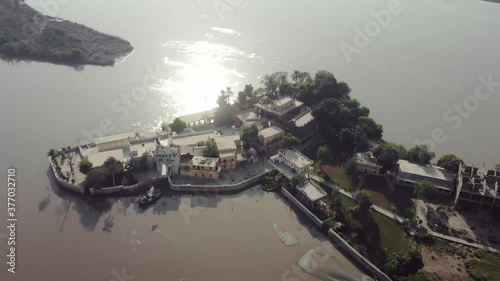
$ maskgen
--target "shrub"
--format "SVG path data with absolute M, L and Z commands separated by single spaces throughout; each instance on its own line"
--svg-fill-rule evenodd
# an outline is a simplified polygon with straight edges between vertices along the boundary
M 90 161 L 86 160 L 82 160 L 79 164 L 79 170 L 81 173 L 86 174 L 90 171 L 93 165 Z

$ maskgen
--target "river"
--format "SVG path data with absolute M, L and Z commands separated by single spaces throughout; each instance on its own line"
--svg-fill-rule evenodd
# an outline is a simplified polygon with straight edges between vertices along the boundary
M 228 239 L 226 226 L 211 230 L 213 224 L 224 225 L 230 203 L 237 197 L 221 197 L 219 205 L 198 216 L 193 224 L 185 224 L 176 211 L 156 216 L 153 212 L 120 214 L 120 204 L 109 198 L 111 209 L 91 214 L 95 229 L 89 230 L 81 217 L 88 205 L 85 200 L 62 192 L 53 192 L 47 174 L 48 164 L 44 156 L 48 149 L 90 141 L 96 136 L 133 129 L 150 131 L 177 115 L 213 108 L 219 91 L 230 85 L 237 93 L 247 82 L 259 87 L 260 76 L 277 71 L 303 70 L 313 73 L 319 69 L 329 70 L 352 87 L 352 95 L 371 109 L 371 115 L 384 126 L 384 139 L 410 145 L 433 137 L 433 131 L 441 129 L 441 135 L 432 142 L 437 154 L 456 153 L 468 163 L 492 165 L 500 161 L 497 146 L 500 141 L 498 115 L 500 87 L 487 98 L 473 100 L 481 77 L 500 82 L 500 38 L 498 28 L 500 21 L 500 5 L 480 0 L 426 0 L 416 1 L 402 0 L 389 21 L 369 38 L 369 43 L 348 59 L 341 49 L 342 43 L 355 46 L 356 26 L 364 30 L 374 19 L 373 12 L 386 11 L 390 1 L 330 0 L 216 1 L 210 0 L 162 1 L 158 0 L 58 1 L 26 0 L 35 8 L 51 15 L 74 21 L 130 41 L 136 51 L 116 66 L 107 68 L 88 66 L 80 69 L 35 62 L 11 64 L 0 62 L 0 131 L 0 182 L 7 183 L 7 167 L 16 167 L 18 183 L 19 249 L 18 280 L 112 280 L 111 270 L 125 268 L 143 280 L 156 280 L 170 272 L 174 278 L 191 278 L 195 280 L 261 280 L 280 279 L 283 272 L 294 265 L 297 259 L 320 240 L 304 229 L 303 221 L 289 218 L 284 203 L 259 209 L 250 194 L 243 214 L 231 218 L 239 221 L 235 229 L 247 233 L 239 239 Z M 284 248 L 271 229 L 275 220 L 302 234 L 304 241 L 298 248 Z M 114 217 L 115 225 L 110 233 L 102 231 L 104 220 L 110 214 Z M 252 222 L 249 209 L 262 217 L 271 216 L 277 211 L 279 217 Z M 146 245 L 132 245 L 132 231 L 150 243 Z M 469 103 L 464 116 L 453 112 L 455 104 Z M 44 211 L 39 211 L 39 204 L 49 193 L 50 203 Z M 257 195 L 258 201 L 276 202 L 272 195 Z M 1 201 L 0 218 L 6 218 L 5 200 Z M 275 256 L 263 255 L 265 248 L 273 249 Z M 151 232 L 152 224 L 158 224 L 160 232 Z M 261 235 L 263 243 L 248 240 Z M 249 247 L 258 252 L 253 256 L 247 251 Z M 242 252 L 240 261 L 231 255 Z M 0 248 L 5 249 L 5 241 L 1 241 Z M 230 2 L 233 6 L 219 6 Z

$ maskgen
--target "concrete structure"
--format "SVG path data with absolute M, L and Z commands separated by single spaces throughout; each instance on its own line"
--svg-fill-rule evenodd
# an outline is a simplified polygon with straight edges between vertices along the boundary
M 167 174 L 171 174 L 175 175 L 179 174 L 180 164 L 180 158 L 181 154 L 180 151 L 180 147 L 173 145 L 172 139 L 168 138 L 170 139 L 160 140 L 156 149 L 155 152 L 154 158 L 158 172 L 162 172 L 164 165 L 167 170 Z
M 262 120 L 254 110 L 253 108 L 248 110 L 241 112 L 236 115 L 235 122 L 235 126 L 236 128 L 240 128 L 244 126 L 251 126 L 252 124 L 256 124 L 259 129 L 259 130 L 263 128 L 263 122 Z
M 431 165 L 421 165 L 412 163 L 406 160 L 398 160 L 398 170 L 395 179 L 394 183 L 403 186 L 412 187 L 412 188 L 416 186 L 418 182 L 425 180 L 429 181 L 436 185 L 437 191 L 443 194 L 450 195 L 454 190 L 454 179 L 452 175 L 444 169 L 440 167 Z
M 285 132 L 280 127 L 276 126 L 271 126 L 271 127 L 260 130 L 258 134 L 259 141 L 264 145 L 265 145 L 267 150 L 270 151 L 276 150 L 281 148 L 281 142 L 285 136 Z
M 129 146 L 131 140 L 135 139 L 138 137 L 136 133 L 132 132 L 125 132 L 127 133 L 123 133 L 112 135 L 100 137 L 96 139 L 95 144 L 97 148 L 98 152 L 100 152 L 125 148 Z
M 316 122 L 315 121 L 310 110 L 309 109 L 305 109 L 285 124 L 285 128 L 287 132 L 292 134 L 298 138 L 303 142 L 308 139 L 317 134 Z
M 277 155 L 270 157 L 269 161 L 278 171 L 284 175 L 289 179 L 293 177 L 298 175 L 302 175 L 311 171 L 314 162 L 298 151 L 295 148 L 292 147 L 288 148 L 279 150 Z
M 321 188 L 317 186 L 312 182 L 308 180 L 303 184 L 301 185 L 296 187 L 296 188 L 299 192 L 299 198 L 304 199 L 306 200 L 308 204 L 312 207 L 319 202 L 319 201 L 327 196 L 327 193 Z
M 180 174 L 186 176 L 192 177 L 209 178 L 215 179 L 219 178 L 219 176 L 221 169 L 219 165 L 219 159 L 215 158 L 196 156 L 182 155 L 180 165 Z
M 245 152 L 243 148 L 243 143 L 240 139 L 239 135 L 231 135 L 227 136 L 215 136 L 213 139 L 216 143 L 219 154 L 219 162 L 222 170 L 232 170 L 236 168 L 238 164 L 247 160 Z
M 201 112 L 191 114 L 179 117 L 180 120 L 184 121 L 187 125 L 189 127 L 197 126 L 199 125 L 206 124 L 210 124 L 213 122 L 215 115 L 215 108 L 213 109 Z
M 355 161 L 357 171 L 363 173 L 373 175 L 377 175 L 382 176 L 381 171 L 382 173 L 382 165 L 381 165 L 377 163 L 377 159 L 373 156 L 372 152 L 366 151 L 368 152 L 359 152 L 354 154 L 352 159 Z
M 252 147 L 246 151 L 247 162 L 252 163 L 257 162 L 259 158 L 257 150 L 256 150 Z
M 279 99 L 275 100 L 271 100 L 267 97 L 261 98 L 261 102 L 254 105 L 254 111 L 258 117 L 263 118 L 270 120 L 274 124 L 283 124 L 294 117 L 299 112 L 304 108 L 304 104 L 296 99 L 289 97 L 283 97 Z
M 464 166 L 461 164 L 458 172 L 457 191 L 455 199 L 455 204 L 460 203 L 458 202 L 473 204 L 478 206 L 478 208 L 486 208 L 492 211 L 494 207 L 500 207 L 500 171 L 489 170 L 484 167 L 482 169 L 472 166 Z

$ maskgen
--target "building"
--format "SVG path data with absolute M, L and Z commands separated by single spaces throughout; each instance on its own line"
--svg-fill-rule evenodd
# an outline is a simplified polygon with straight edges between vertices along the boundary
M 194 177 L 213 179 L 218 179 L 220 174 L 221 169 L 219 165 L 219 159 L 217 158 L 204 157 L 200 156 L 182 155 L 180 163 L 180 174 L 185 176 Z
M 287 132 L 292 134 L 301 140 L 301 142 L 305 141 L 306 139 L 310 138 L 316 134 L 317 134 L 316 122 L 315 121 L 310 110 L 304 110 L 301 112 L 286 123 L 285 127 Z
M 156 148 L 154 158 L 158 172 L 162 173 L 165 169 L 166 174 L 171 174 L 175 175 L 179 174 L 180 164 L 180 158 L 181 154 L 180 151 L 180 147 L 173 145 L 171 138 L 163 140 L 158 141 L 158 145 Z
M 240 128 L 246 126 L 251 126 L 252 124 L 256 124 L 259 130 L 263 128 L 263 123 L 266 123 L 258 115 L 254 110 L 255 109 L 251 109 L 244 111 L 237 114 L 235 118 L 235 126 L 236 128 Z
M 317 186 L 312 182 L 308 180 L 305 183 L 297 187 L 299 199 L 305 200 L 310 207 L 312 207 L 320 202 L 320 200 L 326 197 L 327 193 L 321 188 Z
M 382 174 L 383 169 L 382 165 L 378 164 L 376 159 L 371 152 L 367 151 L 369 152 L 359 152 L 354 154 L 352 159 L 355 161 L 357 171 L 363 173 L 373 175 L 377 175 L 381 176 Z
M 281 125 L 291 119 L 299 113 L 304 107 L 303 103 L 293 98 L 286 96 L 276 100 L 271 100 L 265 96 L 259 103 L 254 104 L 254 111 L 259 118 L 266 118 L 272 122 L 273 124 L 277 124 Z
M 285 135 L 285 132 L 280 127 L 276 126 L 271 126 L 271 127 L 260 130 L 258 134 L 259 141 L 264 145 L 266 146 L 267 151 L 271 151 L 276 150 L 281 148 L 281 143 Z
M 219 153 L 219 162 L 222 170 L 232 170 L 236 168 L 238 164 L 247 160 L 245 150 L 244 152 L 243 143 L 240 139 L 239 135 L 235 135 L 221 136 L 220 135 L 213 138 L 217 146 L 217 149 Z
M 454 179 L 452 175 L 444 169 L 440 167 L 431 165 L 421 165 L 412 163 L 406 160 L 398 160 L 398 166 L 397 173 L 395 179 L 395 184 L 402 186 L 411 187 L 415 187 L 421 181 L 426 180 L 435 184 L 439 193 L 450 195 L 454 190 Z
M 465 203 L 479 206 L 478 209 L 485 208 L 491 210 L 495 207 L 500 207 L 500 192 L 499 188 L 500 182 L 500 171 L 490 170 L 483 167 L 482 169 L 472 166 L 466 166 L 460 165 L 458 173 L 457 187 L 457 191 L 455 200 L 455 204 L 460 203 Z
M 288 148 L 279 150 L 277 155 L 272 156 L 269 160 L 270 164 L 274 166 L 278 171 L 284 175 L 289 179 L 295 176 L 302 175 L 306 174 L 312 170 L 312 166 L 314 162 L 298 151 L 295 148 L 292 147 Z

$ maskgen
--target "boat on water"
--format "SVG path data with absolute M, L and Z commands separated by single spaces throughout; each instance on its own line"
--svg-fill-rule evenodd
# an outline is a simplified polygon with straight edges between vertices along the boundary
M 163 196 L 161 191 L 155 191 L 155 187 L 154 186 L 150 186 L 152 187 L 144 194 L 140 197 L 138 201 L 140 206 L 146 206 L 154 203 Z

